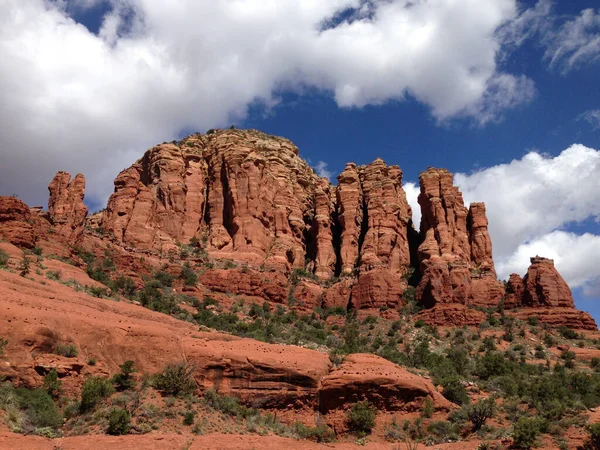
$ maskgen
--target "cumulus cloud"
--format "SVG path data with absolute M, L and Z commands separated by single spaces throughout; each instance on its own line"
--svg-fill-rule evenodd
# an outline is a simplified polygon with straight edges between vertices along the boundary
M 327 180 L 331 180 L 333 173 L 328 169 L 328 165 L 326 162 L 322 161 L 318 161 L 314 167 L 315 170 L 318 176 L 326 178 Z
M 507 109 L 532 99 L 534 83 L 521 75 L 501 72 L 497 62 L 502 46 L 497 30 L 518 17 L 517 0 L 460 1 L 356 0 L 295 0 L 286 1 L 240 0 L 182 0 L 168 5 L 154 0 L 113 0 L 96 35 L 70 17 L 70 3 L 60 0 L 6 0 L 0 3 L 0 158 L 0 193 L 18 192 L 29 203 L 43 203 L 45 186 L 58 169 L 84 173 L 88 179 L 88 197 L 100 204 L 105 201 L 116 173 L 134 160 L 150 145 L 177 137 L 181 130 L 201 130 L 230 124 L 245 116 L 248 105 L 259 101 L 272 106 L 279 92 L 309 88 L 332 94 L 340 107 L 359 107 L 412 97 L 427 105 L 436 119 L 443 121 L 464 115 L 482 123 L 496 120 Z M 99 0 L 77 0 L 74 4 L 84 8 L 99 5 Z
M 403 184 L 403 188 L 406 193 L 407 200 L 412 210 L 412 216 L 414 227 L 418 230 L 420 226 L 421 217 L 421 213 L 420 206 L 418 203 L 418 196 L 420 192 L 420 189 L 418 184 L 411 182 Z
M 568 231 L 568 227 L 575 224 L 592 224 L 594 229 L 600 221 L 600 202 L 597 197 L 600 190 L 600 151 L 576 143 L 555 157 L 533 152 L 528 153 L 521 159 L 468 174 L 456 174 L 455 181 L 463 193 L 465 202 L 484 201 L 486 205 L 496 264 L 500 278 L 506 278 L 511 272 L 524 273 L 529 263 L 529 257 L 537 254 L 555 259 L 557 267 L 572 287 L 583 286 L 585 291 L 591 292 L 593 279 L 600 279 L 600 235 L 587 233 L 579 234 Z

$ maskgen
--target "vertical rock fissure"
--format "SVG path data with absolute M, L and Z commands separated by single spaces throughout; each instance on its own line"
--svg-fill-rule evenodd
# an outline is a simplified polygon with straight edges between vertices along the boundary
M 362 248 L 368 229 L 369 224 L 367 196 L 363 192 L 362 201 L 362 218 L 360 231 L 358 241 L 358 253 L 356 262 L 354 267 L 359 267 L 361 263 L 361 256 Z M 362 189 L 362 183 L 361 185 L 361 191 Z
M 332 231 L 332 243 L 335 254 L 335 258 L 334 276 L 339 277 L 341 273 L 342 269 L 341 245 L 342 227 L 339 221 L 339 206 L 337 202 L 335 204 L 335 210 L 331 213 Z
M 223 158 L 221 165 L 221 171 L 220 175 L 223 193 L 223 225 L 230 237 L 233 238 L 237 230 L 233 220 L 234 216 L 233 207 L 233 199 L 231 194 L 225 159 Z
M 409 249 L 410 261 L 410 267 L 414 269 L 411 276 L 408 280 L 408 284 L 411 286 L 416 287 L 421 279 L 420 264 L 419 265 L 418 249 L 422 242 L 422 237 L 420 233 L 416 231 L 413 225 L 412 219 L 409 219 L 407 226 L 407 237 Z
M 315 219 L 305 215 L 304 219 L 305 227 L 303 231 L 303 243 L 305 250 L 305 257 L 304 266 L 307 268 L 312 267 L 309 272 L 314 273 L 316 269 L 317 245 L 317 238 L 316 234 L 318 230 L 318 225 Z

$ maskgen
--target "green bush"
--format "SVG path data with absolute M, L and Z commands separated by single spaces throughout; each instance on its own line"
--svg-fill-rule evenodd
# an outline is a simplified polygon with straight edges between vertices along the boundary
M 192 375 L 193 373 L 193 367 L 183 362 L 181 363 L 167 365 L 160 374 L 156 374 L 153 378 L 152 383 L 153 386 L 164 394 L 167 395 L 177 396 L 191 394 L 196 390 L 196 383 Z
M 44 378 L 44 388 L 49 395 L 54 398 L 58 398 L 59 397 L 62 385 L 62 381 L 58 377 L 57 371 L 54 367 Z
M 565 326 L 562 326 L 558 328 L 558 330 L 562 337 L 566 339 L 575 339 L 579 338 L 577 332 Z
M 0 249 L 0 268 L 3 268 L 8 266 L 8 263 L 10 258 L 9 256 L 4 250 Z
M 183 425 L 190 426 L 192 425 L 194 421 L 195 415 L 193 411 L 187 411 L 184 416 L 183 423 Z
M 89 377 L 84 382 L 81 394 L 80 409 L 81 412 L 87 412 L 92 410 L 103 399 L 109 396 L 114 392 L 114 388 L 110 380 L 100 377 Z
M 138 372 L 134 365 L 134 361 L 129 360 L 120 365 L 121 373 L 115 374 L 112 380 L 117 390 L 121 391 L 130 389 L 134 388 L 136 383 L 132 375 L 133 373 Z
M 184 282 L 184 285 L 192 287 L 196 285 L 198 278 L 195 272 L 187 262 L 182 266 L 180 277 Z
M 347 420 L 349 429 L 361 435 L 365 435 L 370 433 L 375 424 L 375 419 L 378 411 L 367 401 L 362 401 L 353 405 L 347 413 Z
M 8 344 L 8 340 L 4 338 L 0 338 L 0 356 L 4 355 L 4 353 L 5 349 Z
M 539 318 L 536 316 L 529 316 L 527 319 L 528 324 L 533 326 L 537 326 L 539 323 Z
M 78 356 L 78 351 L 77 347 L 73 344 L 57 344 L 55 348 L 54 349 L 53 353 L 66 357 L 73 358 Z
M 583 446 L 579 447 L 578 450 L 600 450 L 600 423 L 594 423 L 596 424 L 588 425 L 587 429 L 589 436 L 584 443 Z
M 48 427 L 54 429 L 58 428 L 62 424 L 63 420 L 60 411 L 49 394 L 43 389 L 39 389 L 31 390 L 23 388 L 18 388 L 15 392 L 18 398 L 20 409 L 24 411 L 30 424 L 35 428 L 39 428 Z
M 107 432 L 111 435 L 123 435 L 128 434 L 131 427 L 131 418 L 130 414 L 127 410 L 119 408 L 115 408 L 110 411 L 108 418 L 109 424 Z
M 242 418 L 246 418 L 257 415 L 259 414 L 257 410 L 243 406 L 239 402 L 236 398 L 219 395 L 214 389 L 209 389 L 204 394 L 204 402 L 209 406 L 216 410 L 228 415 Z
M 478 402 L 471 404 L 466 407 L 466 415 L 468 419 L 472 424 L 472 431 L 475 432 L 479 430 L 485 423 L 489 419 L 493 417 L 495 410 L 495 401 L 493 397 L 488 399 L 484 399 Z
M 458 377 L 450 377 L 442 381 L 442 385 L 443 389 L 442 394 L 445 398 L 456 404 L 461 405 L 468 404 L 470 400 L 465 387 Z
M 303 439 L 315 441 L 319 443 L 324 443 L 333 442 L 335 439 L 335 435 L 331 429 L 325 425 L 320 425 L 316 427 L 309 427 L 299 422 L 295 422 L 292 426 L 293 429 L 298 438 Z
M 434 421 L 426 428 L 430 435 L 430 441 L 433 436 L 434 443 L 445 443 L 450 441 L 454 441 L 458 440 L 459 436 L 457 430 L 458 429 L 449 422 L 445 421 Z
M 536 445 L 537 438 L 540 433 L 540 423 L 537 418 L 521 417 L 513 426 L 513 430 L 512 434 L 513 440 L 513 448 L 525 450 L 529 450 Z
M 60 270 L 55 270 L 57 271 L 47 271 L 46 274 L 47 278 L 57 281 L 61 279 L 62 274 Z
M 433 402 L 428 398 L 426 398 L 426 399 L 421 410 L 421 416 L 425 418 L 431 418 L 433 415 L 435 411 Z
M 159 271 L 154 274 L 154 279 L 159 282 L 163 286 L 170 287 L 172 284 L 174 277 L 168 273 L 164 271 Z

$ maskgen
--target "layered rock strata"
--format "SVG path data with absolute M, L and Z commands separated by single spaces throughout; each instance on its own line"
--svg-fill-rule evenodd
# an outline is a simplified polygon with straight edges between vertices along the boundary
M 81 174 L 77 174 L 72 181 L 71 176 L 68 172 L 59 171 L 54 177 L 49 186 L 48 217 L 56 232 L 74 241 L 81 236 L 88 210 L 84 203 L 85 189 L 85 177 Z

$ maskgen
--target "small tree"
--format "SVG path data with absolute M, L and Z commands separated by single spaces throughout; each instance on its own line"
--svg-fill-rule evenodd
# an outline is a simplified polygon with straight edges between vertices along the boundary
M 489 418 L 493 417 L 495 410 L 495 398 L 488 398 L 490 399 L 485 399 L 470 405 L 466 407 L 467 416 L 469 420 L 472 424 L 472 431 L 474 432 L 479 430 L 485 423 Z
M 132 375 L 133 373 L 138 372 L 134 365 L 134 361 L 129 360 L 120 365 L 121 373 L 114 375 L 113 380 L 115 384 L 116 389 L 120 391 L 126 390 L 134 388 L 136 383 Z
M 54 367 L 44 378 L 44 388 L 48 393 L 51 397 L 55 398 L 55 399 L 59 397 L 62 385 L 62 381 L 58 377 L 57 371 Z
M 587 429 L 589 436 L 584 443 L 583 446 L 578 447 L 578 450 L 600 450 L 600 423 L 594 423 L 596 424 L 588 425 Z
M 26 254 L 24 254 L 19 267 L 21 277 L 26 277 L 30 272 L 30 262 Z
M 517 449 L 528 450 L 532 448 L 536 443 L 537 438 L 540 432 L 538 420 L 536 418 L 522 417 L 514 424 L 512 433 L 513 441 L 513 447 Z
M 4 250 L 0 249 L 0 267 L 6 267 L 8 266 L 9 258 L 10 260 L 9 256 Z
M 161 373 L 154 376 L 153 382 L 153 386 L 167 395 L 173 395 L 173 396 L 190 394 L 194 392 L 197 386 L 192 374 L 193 374 L 193 367 L 185 363 L 179 363 L 177 364 L 171 364 L 165 367 Z
M 131 427 L 131 418 L 130 414 L 127 410 L 119 408 L 115 408 L 110 411 L 109 416 L 109 424 L 107 432 L 111 435 L 123 435 L 128 434 Z
M 362 401 L 353 405 L 347 414 L 348 425 L 351 430 L 356 432 L 360 435 L 365 435 L 370 433 L 375 424 L 375 419 L 378 411 L 367 401 Z
M 81 395 L 80 409 L 83 413 L 91 410 L 103 399 L 109 396 L 115 391 L 110 380 L 99 377 L 89 377 L 84 382 Z

